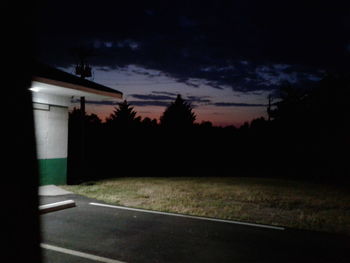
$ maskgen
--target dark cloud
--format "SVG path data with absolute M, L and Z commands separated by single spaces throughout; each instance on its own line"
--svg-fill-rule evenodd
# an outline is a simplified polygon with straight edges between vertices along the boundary
M 163 94 L 172 96 L 176 96 L 179 94 L 165 91 L 152 91 L 153 94 Z
M 165 107 L 169 106 L 171 102 L 167 100 L 166 101 L 158 100 L 128 100 L 128 103 L 133 106 L 141 106 L 139 107 L 148 106 L 156 106 Z M 120 102 L 104 100 L 98 101 L 91 100 L 87 100 L 86 103 L 91 104 L 98 105 L 117 106 Z M 80 101 L 78 99 L 73 101 L 72 102 L 72 103 L 76 103 Z
M 90 100 L 86 100 L 86 103 L 90 104 L 101 105 L 116 106 L 120 103 L 120 102 L 105 100 L 98 101 Z M 81 100 L 77 99 L 71 102 L 76 103 L 80 101 Z
M 107 72 L 109 72 L 113 70 L 112 68 L 108 67 L 96 67 L 96 70 Z
M 206 84 L 215 89 L 221 90 L 224 88 L 218 83 L 220 82 L 215 82 L 211 81 Z
M 162 101 L 153 101 L 147 100 L 143 101 L 139 100 L 141 101 L 128 101 L 128 103 L 134 106 L 155 106 L 166 107 L 170 105 L 170 102 Z
M 200 87 L 200 84 L 194 83 L 189 81 L 185 81 L 187 82 L 183 82 L 188 86 L 190 86 L 196 88 Z
M 136 74 L 141 75 L 147 76 L 148 78 L 152 78 L 161 76 L 164 75 L 160 72 L 156 72 L 148 71 L 144 69 L 140 68 L 142 69 L 132 69 L 131 71 Z
M 165 95 L 143 94 L 132 94 L 128 96 L 138 100 L 128 100 L 128 103 L 135 106 L 156 106 L 165 107 L 169 106 L 171 102 L 175 101 L 177 94 L 169 92 L 162 92 L 154 91 L 151 93 L 160 94 L 167 94 Z M 209 103 L 208 96 L 188 96 L 185 100 L 191 103 L 196 103 L 194 104 L 202 103 Z M 96 100 L 87 100 L 86 102 L 89 104 L 102 105 L 117 106 L 120 102 L 108 100 L 94 101 Z M 77 103 L 81 100 L 75 99 L 70 102 Z M 194 108 L 197 105 L 193 105 Z
M 129 103 L 136 106 L 161 106 L 166 107 L 170 105 L 170 103 L 174 102 L 176 98 L 177 94 L 169 92 L 163 92 L 153 91 L 152 94 L 133 94 L 129 95 L 133 98 L 138 99 L 136 100 L 130 100 Z M 184 96 L 183 98 L 186 102 L 190 103 L 193 108 L 195 108 L 199 105 L 202 104 L 210 104 L 211 102 L 210 97 L 208 96 Z M 154 95 L 154 93 L 156 94 L 158 95 Z
M 161 96 L 157 97 L 157 96 L 153 97 L 150 95 L 133 94 L 132 97 L 136 98 L 141 100 L 127 100 L 130 105 L 143 107 L 144 106 L 156 106 L 165 107 L 169 106 L 171 102 L 170 100 L 175 100 L 175 96 L 174 98 L 169 97 L 165 99 L 165 96 Z M 117 106 L 120 102 L 108 100 L 87 100 L 86 102 L 87 104 L 102 105 L 113 106 Z M 74 103 L 79 103 L 80 101 L 79 99 L 75 99 L 70 102 Z
M 233 102 L 220 102 L 212 103 L 209 96 L 188 96 L 183 99 L 191 104 L 192 107 L 195 108 L 200 104 L 204 104 L 211 105 L 219 107 L 266 107 L 266 104 L 243 103 Z M 161 96 L 156 99 L 151 95 L 132 94 L 132 97 L 137 98 L 142 100 L 129 100 L 128 103 L 134 106 L 138 106 L 142 107 L 147 106 L 152 106 L 167 107 L 175 99 L 170 97 L 166 98 Z M 99 105 L 118 106 L 119 102 L 107 100 L 103 100 L 99 101 L 88 100 L 87 103 L 92 104 Z M 79 102 L 79 98 L 71 102 L 75 103 Z
M 187 99 L 185 100 L 191 103 L 200 104 L 207 104 L 211 102 L 210 97 L 208 96 L 188 96 L 184 99 Z
M 130 96 L 137 99 L 144 100 L 154 100 L 152 101 L 161 100 L 174 100 L 175 98 L 174 96 L 158 95 L 150 94 L 146 95 L 142 94 L 131 94 Z
M 268 105 L 264 104 L 260 104 L 246 103 L 227 102 L 216 102 L 218 103 L 213 103 L 212 105 L 220 107 L 265 107 Z
M 286 74 L 295 74 L 295 83 L 306 85 L 316 79 L 320 70 L 344 69 L 349 67 L 350 19 L 348 5 L 336 1 L 313 4 L 309 1 L 262 1 L 258 0 L 240 1 L 187 1 L 183 0 L 171 1 L 132 1 L 118 2 L 101 0 L 97 2 L 60 0 L 43 4 L 38 12 L 37 27 L 37 42 L 38 56 L 48 63 L 63 66 L 77 62 L 68 50 L 78 45 L 84 45 L 95 49 L 95 55 L 89 59 L 93 65 L 102 67 L 102 70 L 121 68 L 130 64 L 138 65 L 145 68 L 158 70 L 177 80 L 193 87 L 200 87 L 200 83 L 189 81 L 190 78 L 204 79 L 211 87 L 219 89 L 228 86 L 237 91 L 274 90 L 285 80 L 294 80 Z M 145 71 L 136 73 L 154 77 L 152 73 Z M 303 76 L 297 72 L 308 73 Z M 80 12 L 83 5 L 85 12 Z

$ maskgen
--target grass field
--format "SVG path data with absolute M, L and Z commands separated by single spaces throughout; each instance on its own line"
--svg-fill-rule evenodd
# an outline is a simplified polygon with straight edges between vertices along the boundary
M 285 180 L 248 178 L 207 177 L 195 178 L 190 177 L 168 178 L 150 178 L 146 177 L 140 178 L 130 177 L 132 178 L 119 178 L 86 183 L 81 185 L 63 186 L 66 190 L 112 204 L 162 211 L 226 219 L 240 220 L 259 223 L 283 226 L 295 228 L 338 233 L 350 234 L 350 193 L 345 190 L 329 186 Z

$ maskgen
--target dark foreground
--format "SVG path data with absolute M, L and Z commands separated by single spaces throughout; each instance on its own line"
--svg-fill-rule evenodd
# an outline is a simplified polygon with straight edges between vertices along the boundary
M 41 197 L 41 203 L 45 204 L 70 199 L 76 200 L 77 207 L 42 215 L 41 219 L 42 239 L 43 244 L 125 262 L 333 262 L 349 262 L 350 237 L 314 232 L 290 230 L 278 230 L 185 218 L 163 215 L 158 215 L 112 208 L 92 206 L 88 203 L 98 201 L 75 195 L 67 195 L 59 197 Z M 42 249 L 44 262 L 104 262 L 48 249 Z

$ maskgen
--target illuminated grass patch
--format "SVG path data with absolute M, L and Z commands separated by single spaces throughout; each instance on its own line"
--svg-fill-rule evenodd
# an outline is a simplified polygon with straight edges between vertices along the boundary
M 344 189 L 339 189 L 329 186 L 285 180 L 249 178 L 208 177 L 194 178 L 190 177 L 168 178 L 118 178 L 93 182 L 86 184 L 71 186 L 64 186 L 65 189 L 81 195 L 100 200 L 107 203 L 153 210 L 226 219 L 238 220 L 303 229 L 350 234 L 350 194 Z

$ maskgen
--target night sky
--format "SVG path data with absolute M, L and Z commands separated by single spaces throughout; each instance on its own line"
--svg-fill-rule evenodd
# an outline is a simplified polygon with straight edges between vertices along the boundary
M 70 50 L 80 46 L 94 49 L 94 55 L 88 59 L 93 69 L 93 76 L 91 80 L 121 91 L 141 117 L 158 118 L 169 104 L 179 94 L 193 105 L 199 123 L 204 120 L 210 121 L 217 125 L 239 125 L 254 118 L 266 115 L 267 98 L 269 94 L 275 94 L 282 85 L 289 83 L 296 87 L 305 88 L 311 87 L 327 73 L 345 71 L 349 69 L 350 42 L 350 9 L 346 1 L 264 1 L 258 0 L 224 1 L 105 1 L 39 1 L 36 17 L 36 56 L 41 61 L 71 73 L 74 73 L 74 66 L 78 61 Z M 87 110 L 98 114 L 102 119 L 110 114 L 115 106 L 109 102 L 92 102 L 88 105 Z

